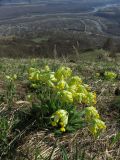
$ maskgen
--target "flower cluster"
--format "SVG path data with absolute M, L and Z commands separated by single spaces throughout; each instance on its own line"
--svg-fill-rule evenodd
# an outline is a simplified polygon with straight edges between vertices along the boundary
M 105 71 L 105 74 L 104 72 L 105 79 L 109 80 L 113 80 L 116 79 L 117 75 L 117 74 L 111 71 Z
M 93 135 L 98 135 L 102 130 L 106 128 L 106 126 L 104 122 L 100 120 L 100 116 L 99 116 L 98 112 L 95 107 L 92 106 L 90 107 L 85 108 L 85 121 L 87 122 L 89 130 L 90 130 Z
M 63 132 L 65 132 L 65 128 L 68 123 L 68 112 L 66 110 L 60 109 L 56 111 L 51 117 L 51 123 L 53 127 L 58 126 L 60 127 L 60 131 Z
M 89 129 L 94 135 L 101 131 L 105 128 L 105 124 L 100 119 L 99 115 L 97 111 L 94 107 L 90 107 L 96 104 L 96 93 L 91 91 L 91 87 L 85 84 L 84 84 L 79 76 L 74 76 L 71 69 L 67 67 L 62 66 L 55 71 L 54 72 L 50 70 L 49 66 L 45 66 L 45 68 L 40 70 L 35 68 L 30 68 L 29 71 L 29 80 L 32 87 L 37 90 L 38 89 L 42 88 L 44 90 L 43 86 L 44 86 L 52 91 L 53 97 L 51 95 L 50 99 L 51 103 L 48 104 L 54 104 L 54 106 L 53 107 L 57 104 L 52 103 L 57 96 L 58 105 L 55 109 L 54 112 L 51 117 L 51 125 L 54 127 L 59 128 L 60 132 L 65 132 L 68 124 L 69 124 L 70 114 L 73 109 L 73 113 L 75 109 L 79 107 L 74 107 L 80 105 L 80 104 L 84 104 L 87 108 L 83 109 L 85 114 L 84 118 L 84 122 L 89 124 Z M 73 106 L 73 107 L 69 109 L 69 106 Z M 50 111 L 54 109 L 53 108 L 52 107 Z M 43 95 L 44 97 L 47 95 Z
M 34 68 L 30 68 L 29 73 L 29 80 L 33 83 L 30 85 L 35 88 L 39 88 L 39 86 L 42 82 L 43 83 L 54 89 L 60 100 L 65 103 L 83 103 L 89 105 L 97 104 L 96 103 L 96 96 L 95 92 L 90 92 L 90 87 L 87 85 L 82 83 L 82 81 L 80 77 L 78 76 L 74 76 L 72 75 L 72 71 L 70 68 L 66 67 L 60 67 L 56 72 L 52 72 L 49 68 L 50 67 L 46 66 L 45 69 L 39 70 Z

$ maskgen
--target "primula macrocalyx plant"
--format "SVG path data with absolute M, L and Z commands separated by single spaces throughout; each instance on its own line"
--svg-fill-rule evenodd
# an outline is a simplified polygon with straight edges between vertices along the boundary
M 12 76 L 8 76 L 7 74 L 6 78 L 7 80 L 12 81 L 16 80 L 17 79 L 17 75 L 15 74 Z
M 106 126 L 104 122 L 100 120 L 100 116 L 99 116 L 98 112 L 95 107 L 92 106 L 90 107 L 85 108 L 85 120 L 88 125 L 88 128 L 92 134 L 96 136 L 97 135 L 101 132 L 99 131 L 101 131 L 106 128 Z
M 96 98 L 96 93 L 92 90 L 90 86 L 86 84 L 84 84 L 79 76 L 73 75 L 72 71 L 70 68 L 62 66 L 57 69 L 56 71 L 52 71 L 49 67 L 50 66 L 45 66 L 45 68 L 43 69 L 30 68 L 28 74 L 30 85 L 35 91 L 34 93 L 39 100 L 40 104 L 39 108 L 41 106 L 40 112 L 43 112 L 42 115 L 43 118 L 49 115 L 49 116 L 51 120 L 51 124 L 55 129 L 59 129 L 59 131 L 63 132 L 67 131 L 68 125 L 71 129 L 73 126 L 77 128 L 77 130 L 81 123 L 83 127 L 84 126 L 87 126 L 90 131 L 93 135 L 100 133 L 104 128 L 105 130 L 105 123 L 101 120 L 97 110 L 93 106 L 97 103 Z M 84 104 L 85 108 L 81 108 Z M 85 116 L 80 116 L 83 115 Z
M 89 123 L 88 130 L 89 128 L 90 132 L 95 136 L 98 136 L 101 131 L 107 128 L 106 127 L 106 126 L 104 122 L 99 119 L 94 119 L 96 118 L 92 119 L 91 120 Z
M 113 80 L 116 79 L 117 75 L 117 74 L 111 71 L 105 71 L 105 74 L 104 72 L 105 79 L 109 80 Z

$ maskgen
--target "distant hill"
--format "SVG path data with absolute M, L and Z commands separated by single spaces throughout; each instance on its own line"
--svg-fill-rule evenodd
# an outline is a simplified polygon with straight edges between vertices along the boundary
M 112 3 L 119 2 L 119 0 L 43 0 L 45 1 L 41 0 L 0 0 L 0 4 L 6 4 L 10 3 L 9 4 L 16 3 L 20 4 L 18 3 L 33 3 L 46 2 L 44 1 L 49 2 L 54 2 L 52 3 L 60 2 L 58 3 L 63 2 L 79 2 L 84 3 L 82 2 L 87 3 Z

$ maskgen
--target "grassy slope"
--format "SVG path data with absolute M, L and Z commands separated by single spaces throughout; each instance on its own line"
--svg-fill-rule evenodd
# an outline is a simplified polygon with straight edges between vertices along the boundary
M 2 115 L 7 116 L 11 123 L 15 122 L 15 114 L 19 111 L 23 110 L 26 108 L 30 107 L 30 105 L 26 103 L 15 103 L 21 101 L 26 101 L 27 99 L 26 97 L 28 93 L 27 86 L 27 72 L 30 67 L 35 67 L 40 68 L 45 65 L 49 65 L 53 69 L 57 66 L 63 65 L 71 67 L 75 73 L 81 76 L 85 83 L 92 85 L 92 90 L 95 90 L 97 93 L 97 108 L 102 118 L 106 122 L 107 130 L 101 136 L 97 141 L 89 135 L 87 130 L 80 130 L 73 134 L 64 134 L 63 137 L 60 137 L 57 143 L 53 156 L 56 160 L 60 159 L 60 152 L 59 148 L 60 144 L 64 145 L 68 152 L 70 157 L 72 157 L 72 155 L 75 151 L 75 145 L 77 141 L 78 147 L 78 152 L 82 154 L 85 152 L 85 157 L 82 159 L 89 160 L 94 159 L 98 160 L 105 159 L 115 160 L 119 160 L 120 154 L 120 146 L 119 142 L 111 144 L 111 137 L 115 134 L 120 130 L 119 122 L 120 118 L 120 110 L 118 102 L 115 102 L 116 99 L 120 99 L 120 95 L 115 95 L 115 90 L 120 87 L 119 78 L 120 80 L 120 55 L 112 59 L 107 52 L 106 54 L 103 50 L 99 50 L 92 52 L 87 52 L 78 56 L 76 52 L 76 56 L 74 58 L 72 57 L 57 59 L 3 59 L 5 58 L 0 59 L 0 97 L 4 96 L 4 98 L 0 100 L 0 115 L 2 118 Z M 45 128 L 39 130 L 35 129 L 33 130 L 29 130 L 29 125 L 22 126 L 22 130 L 17 130 L 19 136 L 14 137 L 14 133 L 8 133 L 9 138 L 13 140 L 14 139 L 13 147 L 11 152 L 14 159 L 20 160 L 27 159 L 34 160 L 40 153 L 44 156 L 48 155 L 52 149 L 56 140 L 55 135 Z M 5 76 L 13 74 L 16 73 L 18 77 L 16 84 L 16 93 L 14 97 L 14 103 L 11 111 L 8 111 L 5 96 L 6 98 L 6 89 Z M 97 79 L 95 76 L 97 72 L 101 73 L 107 70 L 115 71 L 119 75 L 117 79 L 113 81 L 107 81 L 102 79 L 103 77 Z M 25 123 L 27 124 L 27 119 Z

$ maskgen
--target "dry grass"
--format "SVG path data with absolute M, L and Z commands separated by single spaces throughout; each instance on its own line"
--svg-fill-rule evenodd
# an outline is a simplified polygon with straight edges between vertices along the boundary
M 102 118 L 106 123 L 107 127 L 106 131 L 101 135 L 99 139 L 95 139 L 90 135 L 88 130 L 85 129 L 79 130 L 75 133 L 66 133 L 62 136 L 59 137 L 54 135 L 54 134 L 51 130 L 44 128 L 38 129 L 34 127 L 35 121 L 27 124 L 27 120 L 24 122 L 22 130 L 18 129 L 15 129 L 16 135 L 12 132 L 8 134 L 9 138 L 9 143 L 13 147 L 11 151 L 12 155 L 11 158 L 7 157 L 6 160 L 12 159 L 17 160 L 36 160 L 36 153 L 37 155 L 37 160 L 40 155 L 45 158 L 51 153 L 56 142 L 55 149 L 51 159 L 58 160 L 62 160 L 61 151 L 61 146 L 64 146 L 68 154 L 70 160 L 74 160 L 72 158 L 76 151 L 76 143 L 77 145 L 77 149 L 80 154 L 84 154 L 84 160 L 93 160 L 91 159 L 100 160 L 120 160 L 120 141 L 115 142 L 117 143 L 112 143 L 113 136 L 117 134 L 120 130 L 119 126 L 120 118 L 120 108 L 115 108 L 114 100 L 116 97 L 120 97 L 120 95 L 115 95 L 115 91 L 120 85 L 119 79 L 112 81 L 105 81 L 102 77 L 96 78 L 95 75 L 96 72 L 107 70 L 111 70 L 115 71 L 119 76 L 120 67 L 119 65 L 120 63 L 113 60 L 112 62 L 106 61 L 97 61 L 96 55 L 93 60 L 85 59 L 83 58 L 77 59 L 75 63 L 69 62 L 69 59 L 56 60 L 46 59 L 25 59 L 21 59 L 17 60 L 11 59 L 0 59 L 0 96 L 5 95 L 6 90 L 5 81 L 5 75 L 16 73 L 18 74 L 18 79 L 16 82 L 16 93 L 14 97 L 14 102 L 11 111 L 7 110 L 7 106 L 6 101 L 4 96 L 0 103 L 0 116 L 4 115 L 8 117 L 10 126 L 15 120 L 15 115 L 27 109 L 28 111 L 31 106 L 27 101 L 26 96 L 29 92 L 26 79 L 27 75 L 27 71 L 30 66 L 40 67 L 48 64 L 53 68 L 62 64 L 66 65 L 72 68 L 76 74 L 81 75 L 86 83 L 90 84 L 93 90 L 97 91 L 97 108 Z

